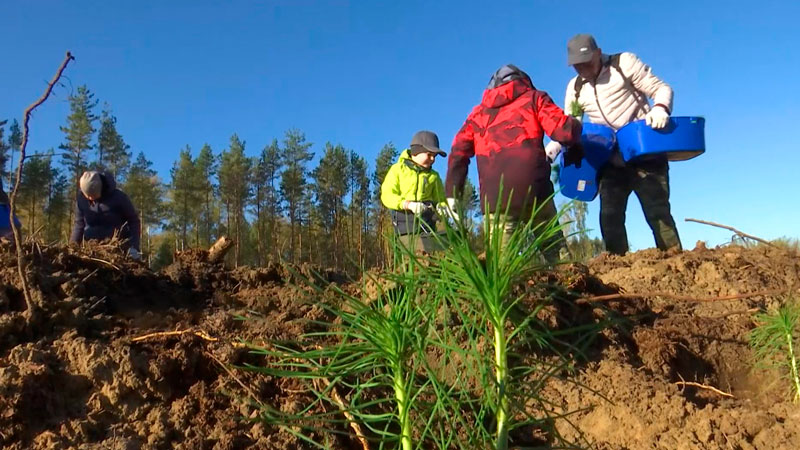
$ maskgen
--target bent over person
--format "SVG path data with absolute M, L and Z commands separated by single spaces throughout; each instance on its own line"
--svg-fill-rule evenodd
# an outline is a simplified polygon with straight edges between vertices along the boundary
M 483 94 L 481 103 L 474 107 L 454 139 L 449 158 L 445 189 L 450 205 L 462 194 L 471 158 L 476 156 L 480 187 L 480 201 L 482 212 L 504 223 L 502 241 L 504 245 L 517 227 L 531 219 L 535 207 L 540 210 L 533 219 L 536 226 L 549 222 L 557 213 L 553 197 L 554 189 L 550 179 L 551 169 L 544 150 L 543 139 L 545 134 L 567 146 L 568 152 L 580 152 L 579 142 L 582 127 L 580 121 L 565 114 L 551 99 L 547 93 L 536 89 L 528 75 L 517 67 L 509 64 L 502 67 L 495 72 Z M 555 263 L 564 244 L 560 232 L 544 244 L 545 260 Z
M 101 240 L 110 238 L 117 234 L 124 242 L 123 246 L 135 260 L 140 257 L 140 220 L 131 201 L 127 195 L 116 187 L 116 183 L 110 174 L 93 171 L 87 171 L 81 176 L 79 184 L 80 191 L 77 200 L 73 230 L 69 242 L 80 242 L 84 240 Z

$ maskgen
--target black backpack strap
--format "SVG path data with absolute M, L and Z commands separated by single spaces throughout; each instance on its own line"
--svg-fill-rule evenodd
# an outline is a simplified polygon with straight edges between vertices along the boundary
M 620 74 L 624 81 L 626 88 L 630 89 L 636 93 L 641 94 L 635 87 L 632 82 L 621 69 L 620 64 L 620 59 L 621 53 L 617 53 L 609 56 L 609 60 L 608 62 L 609 66 L 613 68 Z
M 578 75 L 575 80 L 574 87 L 575 95 L 573 101 L 577 102 L 580 96 L 580 93 L 583 86 L 586 82 L 585 78 L 584 80 L 580 75 Z M 566 109 L 567 108 L 571 108 L 571 106 L 569 105 L 564 105 Z
M 633 111 L 632 117 L 635 117 L 638 111 L 648 105 L 647 96 L 637 89 L 631 80 L 621 69 L 620 62 L 621 53 L 609 55 L 607 63 L 608 65 L 619 73 L 623 80 L 624 86 L 634 94 L 639 107 Z M 576 77 L 574 87 L 575 93 L 574 102 L 579 99 L 581 89 L 586 82 L 580 75 Z M 604 118 L 608 124 L 608 121 L 603 113 Z M 568 108 L 569 104 L 564 106 Z M 600 109 L 601 114 L 604 112 Z
M 649 105 L 646 95 L 636 88 L 631 80 L 622 70 L 620 66 L 620 59 L 621 53 L 610 55 L 608 65 L 617 71 L 623 79 L 625 87 L 631 91 L 636 99 L 640 109 L 645 107 L 645 105 Z M 638 109 L 634 111 L 633 116 L 635 116 L 638 111 Z

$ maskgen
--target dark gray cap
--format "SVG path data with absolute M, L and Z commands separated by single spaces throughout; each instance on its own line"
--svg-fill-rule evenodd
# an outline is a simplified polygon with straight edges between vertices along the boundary
M 410 148 L 412 155 L 420 153 L 424 151 L 436 154 L 443 157 L 447 154 L 439 148 L 439 140 L 437 135 L 430 131 L 419 131 L 412 137 Z
M 568 41 L 567 45 L 568 61 L 568 65 L 572 65 L 589 62 L 592 58 L 594 52 L 598 47 L 596 42 L 593 36 L 589 34 L 577 34 Z

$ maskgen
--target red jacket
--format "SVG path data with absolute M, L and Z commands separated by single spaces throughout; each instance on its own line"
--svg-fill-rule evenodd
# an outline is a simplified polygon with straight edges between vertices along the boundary
M 480 186 L 480 204 L 483 212 L 504 212 L 512 192 L 509 214 L 517 215 L 531 205 L 534 197 L 539 204 L 554 192 L 550 178 L 550 167 L 544 151 L 543 138 L 545 133 L 553 139 L 568 146 L 577 143 L 580 138 L 581 126 L 579 121 L 565 114 L 551 99 L 547 93 L 535 89 L 527 75 L 515 67 L 510 65 L 502 68 L 495 76 L 484 94 L 481 103 L 474 108 L 454 140 L 449 158 L 445 189 L 447 197 L 456 197 L 462 192 L 471 158 L 476 154 Z M 497 81 L 498 75 L 505 69 L 505 77 Z M 498 198 L 502 179 L 502 198 Z M 489 209 L 485 209 L 487 200 Z

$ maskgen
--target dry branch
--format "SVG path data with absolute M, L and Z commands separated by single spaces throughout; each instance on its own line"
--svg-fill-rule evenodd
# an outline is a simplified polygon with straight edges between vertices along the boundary
M 23 257 L 22 240 L 21 232 L 14 222 L 16 197 L 20 184 L 23 170 L 23 166 L 26 155 L 26 149 L 29 138 L 29 123 L 31 113 L 39 106 L 45 102 L 50 95 L 55 85 L 61 77 L 69 62 L 74 59 L 71 53 L 67 51 L 64 59 L 53 77 L 48 84 L 46 89 L 40 98 L 26 108 L 23 115 L 23 131 L 17 168 L 15 182 L 9 198 L 9 218 L 15 241 L 18 270 L 25 300 L 27 308 L 26 314 L 28 321 L 32 321 L 38 310 L 38 305 L 34 304 L 27 281 L 26 270 Z
M 227 365 L 220 360 L 214 355 L 210 352 L 206 351 L 205 354 L 207 355 L 220 365 L 231 378 L 235 381 L 247 392 L 251 399 L 255 403 L 260 403 L 257 396 L 253 390 L 236 376 L 227 366 Z
M 778 295 L 786 292 L 786 289 L 776 289 L 772 290 L 718 297 L 698 297 L 659 292 L 627 293 L 623 293 L 580 298 L 576 300 L 576 304 L 582 304 L 607 301 L 629 299 L 638 299 L 658 297 L 677 301 L 698 303 L 724 301 L 734 300 L 760 296 Z
M 690 218 L 686 218 L 685 221 L 688 222 L 694 222 L 708 225 L 721 228 L 726 229 L 733 232 L 737 235 L 741 237 L 746 238 L 760 242 L 769 246 L 775 247 L 775 245 L 770 242 L 758 237 L 748 234 L 729 226 L 712 222 L 706 221 Z
M 206 341 L 211 342 L 217 342 L 218 339 L 210 336 L 204 332 L 191 329 L 182 330 L 165 332 L 157 332 L 133 338 L 130 342 L 139 342 L 144 341 L 150 339 L 175 336 L 180 336 L 186 334 L 192 334 Z
M 719 315 L 708 317 L 708 319 L 716 320 L 742 314 L 753 314 L 762 310 L 759 308 L 752 308 L 744 310 L 733 311 Z
M 327 386 L 331 387 L 331 397 L 337 405 L 354 431 L 364 450 L 370 450 L 369 444 L 365 434 L 360 424 L 356 421 L 354 416 L 349 411 L 347 406 L 344 401 L 343 397 L 339 393 L 335 386 L 331 386 L 331 383 L 325 378 L 319 379 Z
M 735 398 L 732 394 L 722 391 L 712 386 L 702 384 L 694 382 L 679 381 L 674 383 L 675 385 L 686 386 L 691 386 L 712 391 L 722 396 L 730 398 Z
M 94 270 L 84 277 L 81 281 L 81 283 L 86 283 L 87 280 L 97 273 L 99 269 L 94 269 Z
M 108 261 L 98 258 L 91 257 L 87 256 L 82 256 L 82 258 L 93 261 L 103 263 L 107 265 L 120 272 L 123 272 L 121 268 L 118 266 Z

